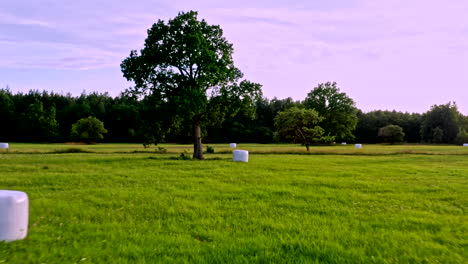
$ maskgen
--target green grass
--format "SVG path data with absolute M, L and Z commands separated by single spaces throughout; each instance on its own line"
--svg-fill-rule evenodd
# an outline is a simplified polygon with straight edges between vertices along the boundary
M 20 190 L 28 193 L 30 200 L 29 232 L 26 239 L 9 243 L 0 242 L 0 263 L 250 263 L 466 263 L 468 259 L 467 223 L 468 187 L 468 154 L 457 146 L 383 146 L 364 146 L 365 155 L 351 155 L 355 150 L 351 146 L 317 147 L 329 151 L 323 155 L 271 154 L 254 154 L 300 147 L 289 145 L 238 145 L 243 149 L 250 149 L 249 163 L 233 163 L 230 154 L 210 154 L 205 161 L 176 160 L 177 152 L 190 146 L 173 145 L 168 154 L 143 153 L 114 153 L 126 149 L 133 152 L 138 145 L 108 144 L 78 147 L 97 153 L 26 154 L 16 150 L 22 145 L 27 153 L 35 147 L 37 152 L 43 153 L 68 148 L 64 145 L 48 146 L 25 144 L 11 144 L 12 149 L 8 154 L 0 153 L 0 189 Z M 417 152 L 422 154 L 401 154 L 404 148 Z M 344 156 L 332 152 L 347 148 Z M 217 150 L 223 146 L 212 145 Z
M 47 153 L 68 153 L 70 149 L 81 150 L 85 152 L 108 153 L 155 153 L 159 147 L 167 149 L 167 152 L 175 154 L 193 150 L 193 146 L 189 145 L 175 144 L 159 144 L 145 149 L 142 144 L 96 144 L 92 145 L 80 144 L 63 144 L 61 143 L 51 144 L 10 143 L 9 153 L 13 154 L 18 153 L 40 154 Z M 364 144 L 362 149 L 355 149 L 353 144 L 344 145 L 338 144 L 329 146 L 311 146 L 310 154 L 318 154 L 369 155 L 408 154 L 429 154 L 464 155 L 468 155 L 468 147 L 449 145 L 392 145 Z M 298 144 L 238 144 L 238 149 L 245 149 L 252 153 L 303 154 L 307 154 L 305 147 Z M 213 147 L 216 153 L 222 153 L 226 154 L 232 152 L 228 144 L 208 144 L 203 145 L 205 151 L 207 146 Z M 6 153 L 6 150 L 0 150 L 0 154 Z

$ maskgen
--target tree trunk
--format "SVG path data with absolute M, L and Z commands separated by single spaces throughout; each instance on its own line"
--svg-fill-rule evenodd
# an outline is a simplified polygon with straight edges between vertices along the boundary
M 309 145 L 307 144 L 305 144 L 307 152 L 310 152 Z
M 204 159 L 203 154 L 203 150 L 201 138 L 201 131 L 200 122 L 198 121 L 192 121 L 193 132 L 194 140 L 194 145 L 193 158 L 201 160 Z

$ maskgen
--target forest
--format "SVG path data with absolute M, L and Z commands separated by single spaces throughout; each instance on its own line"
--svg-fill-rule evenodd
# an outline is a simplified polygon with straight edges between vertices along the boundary
M 127 142 L 142 143 L 146 142 L 155 143 L 167 142 L 182 143 L 192 143 L 191 128 L 182 125 L 176 126 L 171 125 L 169 130 L 164 127 L 160 121 L 164 118 L 165 112 L 157 107 L 149 98 L 139 99 L 123 92 L 115 98 L 106 93 L 83 93 L 79 96 L 65 95 L 52 92 L 32 90 L 27 93 L 14 93 L 7 88 L 0 90 L 0 142 L 62 142 L 81 141 L 71 133 L 73 124 L 83 118 L 94 117 L 103 122 L 107 132 L 101 142 Z M 414 113 L 378 110 L 369 112 L 364 112 L 354 107 L 354 102 L 350 100 L 354 110 L 350 114 L 356 121 L 351 123 L 348 128 L 352 134 L 334 137 L 337 144 L 342 141 L 366 143 L 375 143 L 390 142 L 382 134 L 382 128 L 390 125 L 401 128 L 400 139 L 391 142 L 450 144 L 460 144 L 468 141 L 468 117 L 459 112 L 454 102 L 433 106 L 424 113 Z M 281 99 L 276 98 L 270 99 L 261 96 L 252 99 L 251 107 L 245 107 L 233 115 L 225 118 L 221 125 L 203 127 L 203 143 L 232 142 L 248 142 L 255 143 L 290 142 L 292 141 L 278 135 L 275 125 L 275 118 L 279 113 L 291 108 L 308 108 L 313 100 L 310 95 L 303 101 L 296 101 L 291 98 Z M 340 115 L 330 115 L 325 117 L 330 124 Z M 334 132 L 326 129 L 326 133 Z

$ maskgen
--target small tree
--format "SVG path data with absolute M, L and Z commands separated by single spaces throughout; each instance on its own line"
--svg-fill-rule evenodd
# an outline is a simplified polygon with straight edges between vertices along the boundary
M 301 109 L 297 107 L 293 107 L 278 113 L 274 120 L 279 135 L 287 139 L 290 139 L 294 142 L 303 144 L 309 152 L 309 146 L 315 142 L 319 142 L 330 138 L 328 137 L 323 137 L 324 131 L 321 127 L 315 125 L 323 119 L 315 110 Z
M 393 144 L 397 142 L 403 142 L 405 134 L 400 126 L 396 125 L 387 125 L 387 126 L 380 128 L 378 134 L 379 137 L 383 138 L 384 141 Z
M 71 136 L 79 139 L 87 143 L 95 142 L 99 140 L 103 139 L 103 134 L 108 132 L 104 127 L 104 123 L 98 119 L 91 116 L 87 118 L 83 118 L 79 120 L 74 124 L 72 126 L 71 132 Z

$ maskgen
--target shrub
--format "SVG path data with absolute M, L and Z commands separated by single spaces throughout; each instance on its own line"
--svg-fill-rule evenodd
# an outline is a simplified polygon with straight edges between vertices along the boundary
M 386 142 L 390 142 L 388 143 L 393 144 L 399 142 L 403 142 L 405 134 L 400 126 L 396 125 L 387 125 L 387 126 L 380 128 L 378 132 L 378 136 L 382 138 Z
M 206 151 L 206 153 L 213 154 L 215 152 L 213 147 L 209 146 L 207 146 Z
M 87 118 L 83 118 L 79 120 L 74 124 L 72 126 L 71 132 L 71 136 L 83 141 L 87 143 L 91 143 L 103 139 L 103 134 L 108 132 L 104 127 L 104 123 L 98 119 L 91 116 Z

